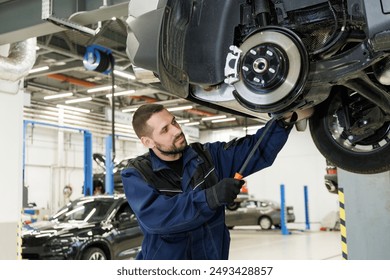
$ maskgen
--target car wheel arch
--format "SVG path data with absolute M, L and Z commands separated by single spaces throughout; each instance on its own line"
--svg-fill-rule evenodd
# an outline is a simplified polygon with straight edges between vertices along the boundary
M 81 259 L 83 255 L 88 249 L 93 248 L 98 248 L 102 250 L 106 256 L 107 260 L 111 260 L 112 258 L 111 249 L 110 251 L 109 245 L 104 242 L 99 241 L 97 242 L 89 242 L 89 243 L 84 245 L 82 249 L 80 250 L 79 259 Z

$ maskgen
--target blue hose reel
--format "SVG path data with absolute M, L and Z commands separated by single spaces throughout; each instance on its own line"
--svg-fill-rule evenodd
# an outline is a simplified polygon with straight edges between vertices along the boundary
M 86 51 L 84 55 L 83 60 L 84 67 L 88 70 L 99 72 L 104 74 L 108 74 L 112 72 L 114 67 L 114 62 L 115 64 L 114 58 L 110 49 L 97 45 L 90 45 L 86 47 Z

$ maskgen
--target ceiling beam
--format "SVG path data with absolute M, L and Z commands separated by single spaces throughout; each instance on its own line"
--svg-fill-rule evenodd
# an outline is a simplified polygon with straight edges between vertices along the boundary
M 0 26 L 0 45 L 22 41 L 32 37 L 36 37 L 47 34 L 58 32 L 65 29 L 45 21 L 41 19 L 42 7 L 42 0 L 31 0 L 29 1 L 10 1 L 1 5 L 0 16 L 2 23 Z
M 55 33 L 66 29 L 65 27 L 57 25 L 49 21 L 42 19 L 42 15 L 48 11 L 46 11 L 48 3 L 51 5 L 50 9 L 53 17 L 68 21 L 72 24 L 82 26 L 110 19 L 113 17 L 118 17 L 127 16 L 127 12 L 128 0 L 111 0 L 107 6 L 102 6 L 102 0 L 82 0 L 74 1 L 52 0 L 30 0 L 28 1 L 9 1 L 1 4 L 0 15 L 2 23 L 0 26 L 0 45 L 22 41 L 31 38 Z

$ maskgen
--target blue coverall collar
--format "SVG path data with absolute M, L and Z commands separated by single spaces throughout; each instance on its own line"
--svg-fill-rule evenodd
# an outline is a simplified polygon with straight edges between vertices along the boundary
M 166 165 L 165 161 L 161 160 L 151 149 L 149 150 L 151 161 L 153 171 L 158 171 L 163 169 L 167 169 L 170 168 Z M 198 155 L 194 149 L 192 147 L 188 146 L 187 147 L 183 152 L 183 156 L 182 154 L 183 160 L 183 164 L 184 166 L 192 159 L 198 156 Z

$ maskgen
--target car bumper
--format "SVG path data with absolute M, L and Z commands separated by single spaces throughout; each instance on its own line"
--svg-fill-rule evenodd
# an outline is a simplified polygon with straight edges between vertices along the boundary
M 61 249 L 57 248 L 57 249 L 52 248 L 50 249 L 42 247 L 22 247 L 22 259 L 35 260 L 70 260 L 74 259 L 75 254 L 71 252 L 63 253 L 65 252 Z

